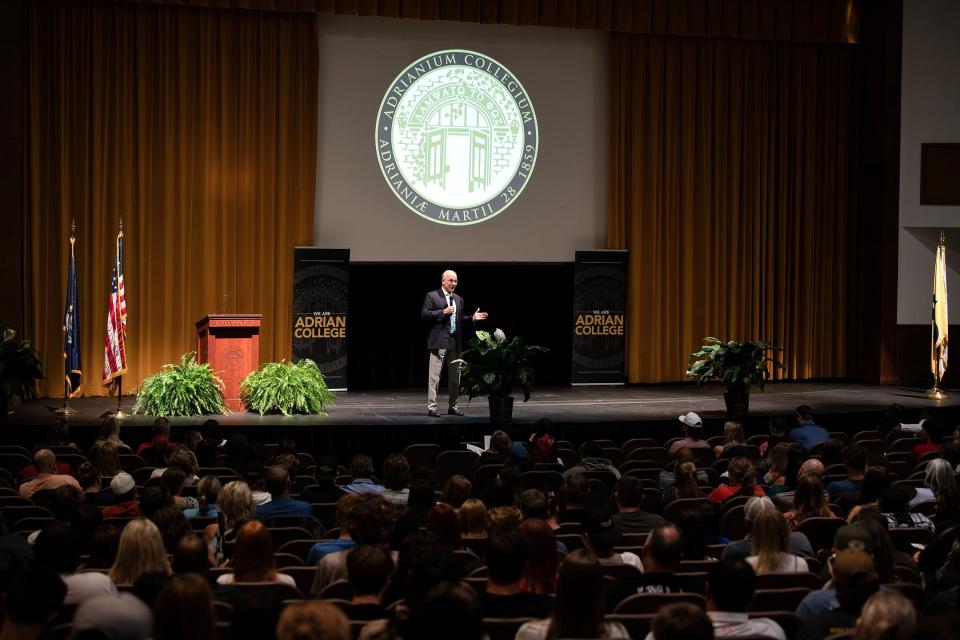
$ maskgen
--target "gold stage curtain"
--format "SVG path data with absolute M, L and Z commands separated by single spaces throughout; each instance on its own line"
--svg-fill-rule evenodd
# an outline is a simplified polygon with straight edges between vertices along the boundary
M 779 40 L 805 42 L 855 42 L 858 38 L 858 0 L 116 0 L 122 2 L 129 2 L 226 7 L 276 11 L 332 13 L 428 20 L 437 20 L 606 30 L 645 34 L 664 34 L 694 36 L 718 36 L 762 40 Z
M 128 323 L 126 393 L 165 364 L 196 348 L 194 322 L 209 313 L 263 313 L 259 358 L 263 361 L 290 358 L 293 246 L 312 241 L 317 139 L 318 49 L 315 15 L 96 2 L 43 2 L 29 2 L 29 218 L 27 248 L 27 326 L 45 360 L 45 395 L 63 394 L 62 330 L 70 220 L 77 220 L 83 375 L 87 396 L 105 393 L 101 384 L 108 295 L 118 222 L 123 218 Z
M 629 249 L 628 336 L 628 380 L 635 383 L 685 380 L 686 360 L 706 335 L 727 339 L 764 339 L 785 348 L 786 378 L 841 378 L 846 375 L 849 163 L 854 52 L 851 47 L 701 38 L 613 35 L 611 49 L 608 247 Z

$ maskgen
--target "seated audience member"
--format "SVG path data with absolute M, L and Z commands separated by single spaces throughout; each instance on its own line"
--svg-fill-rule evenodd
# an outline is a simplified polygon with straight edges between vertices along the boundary
M 440 501 L 450 505 L 456 510 L 460 509 L 461 505 L 469 499 L 473 488 L 472 482 L 464 476 L 458 474 L 449 478 L 445 484 L 440 497 Z
M 796 612 L 799 616 L 806 619 L 816 614 L 829 612 L 839 607 L 835 586 L 833 582 L 833 566 L 828 561 L 827 569 L 832 579 L 821 589 L 812 591 L 805 596 L 797 607 Z M 835 535 L 832 550 L 834 556 L 847 549 L 862 551 L 873 558 L 874 565 L 876 569 L 876 559 L 874 555 L 874 538 L 866 528 L 857 524 L 841 526 Z
M 497 464 L 516 464 L 516 459 L 513 452 L 513 443 L 509 435 L 505 431 L 499 430 L 492 434 L 489 448 L 484 451 L 477 460 L 477 466 Z
M 441 502 L 437 502 L 427 515 L 426 530 L 436 536 L 437 544 L 452 551 L 463 551 L 460 529 L 457 515 L 451 506 Z
M 299 496 L 301 500 L 310 503 L 336 503 L 344 494 L 343 490 L 335 484 L 338 473 L 338 464 L 335 458 L 328 456 L 318 458 L 315 473 L 316 484 L 305 487 Z
M 401 454 L 390 454 L 384 461 L 382 468 L 382 480 L 385 490 L 380 494 L 391 504 L 404 506 L 408 503 L 409 491 L 408 485 L 410 470 L 409 462 L 406 457 Z
M 799 473 L 801 463 L 798 446 L 782 443 L 774 446 L 768 459 L 769 464 L 762 478 L 763 483 L 766 487 L 765 492 L 769 497 L 782 492 L 790 491 L 795 487 Z
M 672 443 L 668 451 L 668 455 L 672 458 L 680 448 L 689 448 L 691 449 L 700 448 L 712 449 L 708 442 L 703 439 L 703 424 L 699 415 L 693 412 L 689 412 L 678 417 L 682 425 L 682 438 Z
M 554 599 L 552 595 L 531 593 L 522 591 L 521 582 L 529 553 L 529 545 L 526 537 L 520 529 L 515 527 L 502 527 L 490 531 L 485 549 L 488 577 L 486 590 L 481 596 L 484 617 L 506 618 L 527 617 L 546 618 L 553 610 Z
M 129 473 L 121 472 L 112 479 L 110 485 L 110 490 L 114 497 L 116 504 L 103 508 L 103 517 L 124 517 L 141 515 L 141 511 L 135 481 Z
M 290 487 L 289 491 L 292 495 L 299 496 L 307 485 L 313 483 L 311 479 L 310 483 L 304 484 L 298 480 L 298 476 L 302 473 L 301 468 L 300 461 L 295 452 L 289 452 L 285 453 L 279 453 L 272 458 L 269 466 L 277 466 L 286 470 L 290 481 Z
M 819 477 L 812 475 L 806 475 L 797 481 L 793 502 L 793 509 L 785 514 L 790 530 L 794 529 L 809 518 L 830 517 L 834 515 L 829 505 L 825 491 Z
M 707 551 L 711 538 L 711 532 L 717 528 L 717 508 L 710 502 L 696 502 L 685 507 L 678 515 L 674 523 L 679 528 L 683 542 L 683 559 L 688 560 L 708 560 Z
M 254 520 L 242 525 L 236 537 L 236 542 L 230 565 L 233 569 L 232 573 L 221 574 L 217 579 L 217 583 L 222 585 L 240 583 L 281 583 L 296 587 L 296 582 L 291 576 L 277 572 L 274 563 L 274 546 L 270 532 L 261 522 Z
M 271 500 L 271 496 L 269 492 L 265 490 L 264 481 L 265 468 L 263 464 L 259 459 L 252 458 L 247 460 L 243 467 L 242 474 L 243 482 L 245 482 L 249 488 L 252 501 L 255 506 L 265 504 Z
M 724 423 L 723 438 L 723 444 L 714 446 L 714 453 L 717 458 L 726 457 L 732 457 L 727 455 L 731 448 L 745 446 L 746 442 L 743 427 L 739 422 L 733 421 L 728 421 Z
M 37 471 L 36 477 L 20 486 L 19 493 L 22 497 L 30 498 L 39 491 L 53 490 L 61 486 L 68 485 L 80 489 L 80 484 L 73 476 L 59 473 L 55 455 L 48 449 L 40 449 L 33 455 L 33 463 Z
M 756 484 L 756 470 L 752 462 L 747 457 L 736 457 L 731 460 L 728 467 L 729 485 L 719 485 L 706 497 L 713 503 L 720 504 L 736 496 L 765 496 L 763 488 Z
M 760 636 L 776 640 L 787 640 L 785 632 L 778 623 L 766 617 L 750 618 L 746 613 L 755 593 L 757 582 L 756 574 L 751 566 L 741 559 L 720 560 L 709 569 L 707 601 L 707 614 L 713 625 L 715 638 L 722 638 L 748 636 Z
M 815 415 L 812 408 L 807 405 L 802 405 L 796 408 L 796 422 L 797 426 L 790 431 L 790 437 L 791 441 L 798 443 L 804 447 L 807 451 L 811 451 L 815 446 L 825 441 L 829 438 L 829 433 L 824 429 L 816 424 Z
M 313 601 L 290 604 L 285 606 L 279 617 L 276 629 L 276 640 L 351 640 L 352 636 L 348 619 L 340 609 L 333 604 Z
M 846 468 L 848 477 L 843 480 L 832 481 L 825 487 L 832 501 L 838 499 L 841 495 L 851 493 L 859 495 L 862 488 L 865 472 L 869 456 L 869 451 L 863 447 L 853 445 L 845 448 L 843 452 L 844 464 Z
M 22 483 L 37 477 L 38 471 L 36 464 L 33 462 L 23 468 L 18 475 L 18 478 Z M 62 475 L 69 475 L 71 472 L 71 465 L 57 461 L 56 464 L 56 473 Z M 44 448 L 43 446 L 35 446 L 34 455 Z
M 630 564 L 642 572 L 643 564 L 639 557 L 631 552 L 625 552 L 619 553 L 614 550 L 620 536 L 612 518 L 603 513 L 590 511 L 583 521 L 583 535 L 585 546 L 595 554 L 600 565 L 611 565 Z
M 580 448 L 580 462 L 564 471 L 563 475 L 567 477 L 575 473 L 581 473 L 589 471 L 605 471 L 611 473 L 619 480 L 621 476 L 619 471 L 605 454 L 602 447 L 594 441 L 587 441 Z
M 626 629 L 618 622 L 606 622 L 604 618 L 604 595 L 605 579 L 601 565 L 589 551 L 581 549 L 569 554 L 560 565 L 557 580 L 556 604 L 550 617 L 525 623 L 516 633 L 516 640 L 546 640 L 550 638 L 587 638 L 626 639 L 630 637 Z
M 854 640 L 912 640 L 917 626 L 917 613 L 912 602 L 898 591 L 890 590 L 888 591 L 879 591 L 871 596 L 864 605 L 854 627 Z
M 620 601 L 629 596 L 639 593 L 660 593 L 703 592 L 704 586 L 702 582 L 677 575 L 683 555 L 683 542 L 681 533 L 675 525 L 667 524 L 652 530 L 644 546 L 643 557 L 643 574 L 634 579 L 619 579 L 608 587 L 607 611 L 612 611 Z
M 883 490 L 880 500 L 880 510 L 886 521 L 889 529 L 902 528 L 924 528 L 935 534 L 937 529 L 929 517 L 921 513 L 909 512 L 908 504 L 913 493 L 912 487 L 901 484 L 891 484 Z
M 152 637 L 153 615 L 149 606 L 132 593 L 116 593 L 108 595 L 100 595 L 84 601 L 77 609 L 74 615 L 72 624 L 76 638 L 94 637 L 109 640 L 147 640 Z
M 372 459 L 368 455 L 360 453 L 353 456 L 350 463 L 350 473 L 352 477 L 352 481 L 348 484 L 342 487 L 343 492 L 355 494 L 373 493 L 377 494 L 381 493 L 386 489 L 381 485 L 376 483 L 373 478 L 374 472 Z
M 264 504 L 258 505 L 255 510 L 256 519 L 262 521 L 268 521 L 272 518 L 290 516 L 299 516 L 313 520 L 313 512 L 310 503 L 294 498 L 290 494 L 291 480 L 286 469 L 280 466 L 271 466 L 266 468 L 264 475 L 264 488 L 271 494 L 271 500 Z
M 117 446 L 111 443 L 105 443 L 96 449 L 95 455 L 89 459 L 98 472 L 101 477 L 111 478 L 122 470 Z
M 374 620 L 389 617 L 389 612 L 381 601 L 382 594 L 394 569 L 394 562 L 388 550 L 376 545 L 359 545 L 346 555 L 347 577 L 354 589 L 354 596 L 349 606 L 343 607 L 350 620 Z
M 545 520 L 537 518 L 528 518 L 521 523 L 520 528 L 527 538 L 529 549 L 528 559 L 521 582 L 523 590 L 533 593 L 541 593 L 552 594 L 555 590 L 555 586 L 559 551 L 554 531 Z M 469 571 L 470 567 L 464 567 Z
M 843 455 L 843 451 L 846 446 L 843 441 L 836 439 L 830 438 L 824 442 L 821 451 L 821 461 L 825 468 L 837 464 L 841 464 L 844 462 Z
M 809 569 L 806 560 L 790 552 L 789 537 L 786 523 L 782 514 L 774 508 L 761 511 L 756 517 L 751 532 L 753 543 L 751 555 L 745 559 L 759 576 L 768 573 L 805 572 Z
M 201 576 L 194 574 L 186 574 L 173 577 L 164 584 L 156 598 L 154 605 L 154 617 L 153 640 L 209 640 L 217 637 L 212 594 L 210 587 Z
M 117 594 L 117 588 L 107 575 L 95 572 L 77 573 L 80 562 L 80 542 L 78 533 L 73 529 L 59 523 L 45 527 L 38 536 L 34 545 L 35 562 L 38 567 L 45 567 L 59 574 L 67 588 L 64 605 L 76 605 L 86 600 L 102 595 Z
M 487 517 L 487 511 L 486 507 L 482 501 L 475 499 L 469 499 L 463 502 L 458 512 L 458 520 L 460 527 L 462 538 L 485 538 L 487 533 L 486 523 Z
M 688 603 L 675 603 L 661 608 L 652 621 L 651 630 L 646 637 L 646 640 L 710 640 L 714 639 L 713 625 L 710 619 L 699 606 Z
M 546 463 L 553 464 L 558 463 L 562 464 L 556 453 L 556 440 L 550 432 L 552 429 L 552 421 L 548 418 L 541 418 L 532 425 L 531 434 L 528 440 L 531 448 L 530 459 L 530 464 Z
M 914 446 L 910 451 L 915 460 L 928 453 L 939 451 L 942 445 L 943 436 L 945 429 L 943 423 L 937 418 L 928 418 L 922 421 L 921 438 L 921 443 Z
M 688 461 L 678 462 L 676 466 L 676 474 L 669 472 L 661 472 L 661 476 L 665 473 L 671 473 L 670 486 L 660 491 L 659 500 L 662 508 L 678 499 L 688 499 L 703 498 L 704 496 L 700 488 L 700 474 L 706 472 L 697 469 L 694 461 Z M 691 449 L 681 449 L 679 453 L 688 452 Z
M 865 473 L 862 485 L 859 494 L 855 493 L 842 494 L 835 500 L 839 507 L 847 511 L 847 521 L 852 522 L 857 519 L 862 509 L 868 508 L 879 509 L 881 496 L 888 484 L 887 470 L 882 467 L 868 467 Z
M 576 473 L 564 478 L 563 493 L 564 506 L 560 510 L 557 517 L 557 521 L 562 524 L 569 523 L 581 524 L 583 520 L 589 495 L 589 482 L 583 474 Z
M 12 640 L 39 640 L 49 628 L 63 605 L 66 592 L 66 586 L 56 573 L 47 569 L 35 568 L 25 568 L 13 576 L 5 595 L 5 614 L 0 632 L 0 637 Z
M 142 574 L 157 571 L 170 576 L 171 570 L 160 531 L 154 523 L 145 518 L 137 518 L 126 524 L 122 531 L 116 559 L 108 574 L 116 586 L 132 586 Z
M 159 508 L 151 519 L 160 531 L 164 546 L 168 553 L 172 552 L 178 540 L 182 537 L 192 533 L 192 529 L 188 521 L 181 510 L 175 504 L 168 504 Z
M 197 485 L 198 501 L 199 505 L 197 509 L 184 509 L 183 512 L 185 516 L 189 518 L 200 517 L 217 517 L 218 513 L 217 500 L 222 487 L 221 482 L 217 476 L 208 474 L 202 477 Z
M 619 533 L 644 533 L 667 523 L 661 515 L 646 512 L 641 508 L 645 497 L 643 483 L 638 479 L 631 476 L 624 476 L 619 480 L 613 496 L 619 511 L 611 516 Z
M 185 445 L 179 444 L 171 447 L 168 452 L 165 458 L 165 466 L 154 469 L 151 473 L 151 478 L 160 478 L 169 468 L 174 467 L 180 469 L 184 474 L 184 481 L 183 486 L 193 486 L 199 481 L 199 477 L 196 475 L 198 471 L 198 464 L 194 452 Z
M 120 440 L 119 436 L 120 428 L 120 423 L 114 417 L 110 416 L 101 421 L 98 433 L 92 446 L 87 452 L 88 459 L 94 459 L 97 449 L 105 443 L 109 443 L 117 448 L 118 453 L 132 453 L 131 448 Z
M 102 486 L 100 475 L 95 467 L 87 461 L 79 466 L 76 473 L 76 477 L 84 495 L 85 501 L 92 506 L 97 507 L 104 507 L 116 504 L 116 498 L 108 486 L 105 490 Z
M 250 490 L 247 484 L 241 481 L 233 481 L 225 484 L 218 497 L 218 514 L 217 523 L 208 525 L 204 530 L 203 537 L 208 547 L 211 566 L 218 567 L 222 565 L 226 558 L 224 551 L 224 544 L 233 542 L 240 527 L 245 523 L 253 519 L 255 515 L 255 509 Z
M 378 494 L 361 494 L 354 503 L 342 527 L 347 529 L 353 544 L 381 545 L 388 541 L 393 524 L 395 509 Z M 326 553 L 319 559 L 317 572 L 312 587 L 312 593 L 317 594 L 328 585 L 337 580 L 347 578 L 346 558 L 351 549 L 345 549 Z
M 815 458 L 810 458 L 802 463 L 798 472 L 797 482 L 806 477 L 811 476 L 815 476 L 822 481 L 822 477 L 824 472 L 824 466 L 822 462 Z M 790 490 L 779 492 L 771 497 L 776 507 L 781 511 L 786 513 L 794 509 L 794 504 L 795 488 Z
M 196 573 L 207 578 L 209 570 L 209 560 L 206 546 L 202 538 L 198 534 L 191 533 L 180 538 L 174 545 L 172 557 L 172 569 L 175 574 Z
M 497 469 L 495 477 L 481 497 L 489 508 L 504 506 L 513 506 L 517 503 L 518 497 L 523 488 L 522 472 L 516 466 L 502 466 Z
M 831 560 L 831 573 L 839 607 L 826 612 L 818 613 L 805 618 L 798 635 L 799 640 L 819 640 L 838 633 L 852 633 L 861 610 L 866 602 L 879 588 L 879 584 L 871 556 L 864 552 L 856 549 L 846 549 L 838 553 Z
M 941 458 L 930 461 L 927 465 L 924 477 L 924 483 L 933 497 L 936 507 L 935 515 L 931 517 L 937 531 L 943 532 L 956 525 L 960 496 L 953 467 L 947 460 Z
M 696 475 L 695 480 L 698 485 L 708 485 L 710 481 L 708 473 L 703 469 L 697 469 L 694 455 L 691 449 L 687 447 L 682 447 L 676 451 L 672 458 L 675 462 L 675 468 L 678 470 L 681 464 L 688 462 L 694 465 Z M 661 491 L 666 489 L 675 485 L 677 481 L 677 475 L 674 471 L 666 470 L 662 470 L 658 477 L 658 487 Z
M 181 494 L 186 477 L 183 471 L 177 467 L 169 467 L 164 472 L 160 480 L 161 484 L 167 491 L 173 502 L 181 511 L 186 510 L 199 509 L 199 501 L 194 496 L 182 496 Z
M 140 456 L 146 461 L 148 465 L 155 467 L 163 467 L 166 463 L 166 458 L 172 445 L 170 439 L 171 426 L 168 420 L 163 417 L 159 417 L 154 422 L 152 429 L 152 437 L 150 441 L 140 444 L 137 449 L 136 454 Z
M 101 523 L 94 531 L 92 536 L 89 557 L 84 563 L 84 567 L 88 569 L 109 569 L 115 561 L 121 535 L 119 529 L 113 525 Z
M 488 532 L 498 528 L 512 528 L 519 527 L 523 520 L 522 513 L 517 507 L 509 506 L 493 507 L 487 511 L 486 526 Z
M 465 585 L 452 581 L 444 581 L 431 588 L 419 606 L 411 609 L 409 617 L 403 627 L 402 637 L 429 640 L 447 640 L 451 638 L 466 640 L 484 640 L 488 637 L 484 630 L 482 618 L 482 605 L 475 592 Z
M 152 519 L 158 509 L 173 502 L 166 489 L 159 480 L 153 480 L 148 482 L 140 493 L 139 500 L 139 508 L 142 516 Z
M 306 565 L 315 565 L 327 554 L 351 549 L 357 546 L 351 535 L 352 529 L 356 527 L 356 522 L 353 516 L 359 502 L 358 494 L 349 494 L 344 496 L 337 502 L 336 517 L 336 523 L 340 530 L 339 538 L 321 541 L 313 545 L 310 550 L 306 561 Z

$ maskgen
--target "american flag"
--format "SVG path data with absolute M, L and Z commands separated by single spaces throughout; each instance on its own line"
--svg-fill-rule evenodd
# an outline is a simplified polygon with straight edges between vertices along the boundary
M 117 249 L 112 278 L 107 325 L 105 336 L 105 354 L 103 374 L 103 384 L 112 385 L 118 378 L 126 373 L 125 340 L 127 313 L 125 297 L 123 270 L 123 232 L 121 223 L 116 242 Z

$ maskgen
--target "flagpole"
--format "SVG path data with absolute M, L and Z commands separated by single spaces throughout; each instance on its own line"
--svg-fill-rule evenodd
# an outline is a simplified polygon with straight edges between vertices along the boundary
M 941 250 L 945 251 L 945 235 L 942 227 L 939 232 L 939 241 L 937 247 L 933 293 L 934 297 L 934 309 L 932 321 L 932 328 L 938 338 L 933 341 L 932 348 L 932 360 L 934 380 L 934 387 L 927 392 L 928 397 L 935 400 L 941 400 L 947 398 L 947 394 L 941 386 L 942 382 L 941 363 L 945 349 L 949 343 L 949 337 L 945 341 L 942 337 L 947 335 L 948 325 L 942 328 L 942 335 L 940 334 L 941 328 L 938 328 L 937 305 L 946 305 L 947 301 L 945 280 L 946 276 L 945 265 L 941 265 Z M 939 280 L 944 279 L 944 293 L 942 301 L 937 297 Z M 945 324 L 947 307 L 943 306 Z
M 69 378 L 65 375 L 64 380 L 64 393 L 63 406 L 53 412 L 62 416 L 70 416 L 78 414 L 78 410 L 69 406 L 70 388 Z M 74 259 L 74 250 L 76 230 L 76 223 L 74 218 L 71 222 L 70 244 L 71 252 L 71 264 L 73 264 Z M 64 358 L 66 362 L 66 352 L 64 352 Z M 68 281 L 68 289 L 70 284 Z M 63 328 L 66 330 L 66 326 Z
M 123 411 L 121 407 L 122 395 L 122 382 L 124 375 L 117 376 L 117 409 L 113 417 L 118 420 L 128 419 L 131 415 Z M 123 220 L 121 215 L 119 223 L 119 235 L 123 237 Z

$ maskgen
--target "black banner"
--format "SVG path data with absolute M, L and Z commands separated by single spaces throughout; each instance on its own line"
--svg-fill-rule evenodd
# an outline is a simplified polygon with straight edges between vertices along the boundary
M 572 384 L 623 384 L 625 379 L 625 344 L 626 322 L 627 268 L 628 252 L 623 250 L 576 251 L 574 274 L 574 295 L 572 371 Z
M 349 272 L 349 249 L 326 249 L 314 247 L 296 247 L 294 257 L 292 360 L 296 362 L 306 357 L 317 363 L 325 378 L 328 387 L 332 390 L 343 391 L 347 390 L 347 351 Z

